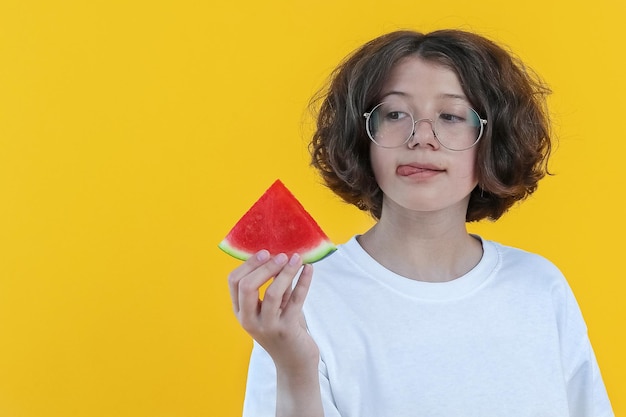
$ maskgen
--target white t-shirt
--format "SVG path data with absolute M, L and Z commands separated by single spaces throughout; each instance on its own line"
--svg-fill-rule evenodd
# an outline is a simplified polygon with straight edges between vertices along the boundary
M 462 277 L 446 283 L 428 283 L 407 279 L 384 268 L 363 250 L 353 237 L 329 257 L 315 264 L 313 280 L 304 308 L 308 329 L 320 349 L 319 375 L 326 417 L 477 417 L 506 416 L 603 417 L 614 416 L 587 333 L 587 329 L 576 301 L 565 279 L 555 266 L 540 256 L 483 240 L 484 255 L 478 265 Z M 244 417 L 274 417 L 276 393 L 275 367 L 269 355 L 255 342 L 250 364 L 244 407 Z

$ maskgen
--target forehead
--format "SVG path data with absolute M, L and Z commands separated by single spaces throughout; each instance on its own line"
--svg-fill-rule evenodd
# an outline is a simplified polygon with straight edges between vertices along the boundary
M 418 56 L 409 56 L 402 59 L 394 66 L 384 84 L 382 90 L 382 96 L 396 93 L 410 97 L 428 98 L 429 97 L 443 97 L 448 96 L 455 97 L 466 98 L 457 75 L 451 68 L 434 61 L 424 59 Z

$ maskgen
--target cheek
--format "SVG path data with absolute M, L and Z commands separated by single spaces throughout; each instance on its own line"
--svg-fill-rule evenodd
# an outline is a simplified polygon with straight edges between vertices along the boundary
M 457 172 L 459 178 L 477 179 L 475 164 L 471 163 L 473 164 L 469 164 L 459 167 L 459 169 Z
M 475 150 L 470 154 L 472 155 L 467 155 L 467 158 L 463 158 L 458 161 L 457 169 L 455 171 L 457 177 L 470 180 L 474 183 L 477 183 L 476 155 Z

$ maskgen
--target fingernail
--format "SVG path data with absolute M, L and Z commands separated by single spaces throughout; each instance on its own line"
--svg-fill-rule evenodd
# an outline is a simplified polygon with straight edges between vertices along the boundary
M 289 265 L 291 266 L 295 266 L 299 264 L 300 262 L 300 256 L 296 253 L 297 254 L 293 254 L 289 261 Z
M 274 262 L 279 265 L 283 265 L 286 263 L 288 259 L 286 254 L 282 253 L 279 254 L 274 257 Z
M 258 252 L 257 251 L 256 258 L 260 261 L 266 261 L 268 258 L 269 260 L 269 252 L 266 250 L 262 250 Z

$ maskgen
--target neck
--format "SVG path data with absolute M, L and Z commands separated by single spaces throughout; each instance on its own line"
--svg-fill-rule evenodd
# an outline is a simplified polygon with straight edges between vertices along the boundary
M 444 282 L 453 280 L 465 274 L 479 262 L 482 256 L 482 245 L 478 240 L 469 235 L 466 228 L 464 216 L 452 216 L 448 213 L 421 213 L 413 212 L 391 213 L 383 211 L 383 215 L 378 223 L 359 238 L 360 244 L 371 256 L 388 269 L 407 278 L 429 282 Z

